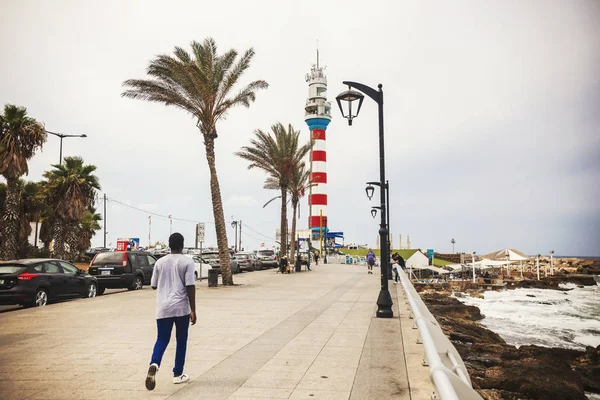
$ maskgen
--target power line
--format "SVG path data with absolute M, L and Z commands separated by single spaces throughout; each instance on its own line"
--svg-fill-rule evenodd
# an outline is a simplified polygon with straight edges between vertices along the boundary
M 211 221 L 202 221 L 179 218 L 173 217 L 168 215 L 164 215 L 145 210 L 135 207 L 115 199 L 111 198 L 107 198 L 108 201 L 111 201 L 132 209 L 148 214 L 159 217 L 183 222 L 187 222 L 196 224 L 199 223 L 204 223 L 215 224 Z
M 153 212 L 136 207 L 120 201 L 113 198 L 106 197 L 106 200 L 110 202 L 110 201 L 140 212 L 150 215 L 162 218 L 169 219 L 177 221 L 185 222 L 197 224 L 198 223 L 203 223 L 214 224 L 214 221 L 201 221 L 182 218 L 173 217 L 169 215 L 165 215 Z M 247 230 L 245 234 L 254 239 L 262 241 L 264 240 L 275 241 L 273 237 L 262 233 L 255 229 L 246 222 L 244 222 L 244 226 L 255 234 L 261 236 L 262 238 L 252 235 L 247 232 Z M 226 221 L 226 224 L 230 224 L 232 221 Z

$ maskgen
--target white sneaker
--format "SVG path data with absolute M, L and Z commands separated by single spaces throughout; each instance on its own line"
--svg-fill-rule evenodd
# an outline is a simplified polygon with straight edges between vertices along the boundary
M 397 284 L 397 282 L 395 281 L 392 283 Z
M 184 374 L 181 375 L 173 378 L 173 382 L 174 384 L 178 384 L 186 382 L 190 379 L 188 375 Z
M 145 383 L 146 389 L 152 391 L 155 387 L 156 383 L 155 376 L 159 368 L 157 364 L 155 363 L 154 363 L 150 365 Z

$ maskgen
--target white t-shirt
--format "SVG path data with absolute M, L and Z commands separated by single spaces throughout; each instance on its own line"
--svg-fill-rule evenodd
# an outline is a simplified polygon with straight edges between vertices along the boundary
M 157 288 L 157 306 L 156 319 L 186 316 L 191 313 L 191 309 L 185 286 L 190 286 L 195 285 L 194 273 L 195 265 L 192 259 L 181 254 L 169 254 L 159 259 L 154 266 L 151 282 L 151 286 Z

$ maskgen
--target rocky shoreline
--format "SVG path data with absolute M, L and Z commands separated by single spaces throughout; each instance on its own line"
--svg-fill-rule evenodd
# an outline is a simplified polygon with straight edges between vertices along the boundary
M 583 351 L 535 346 L 522 346 L 518 348 L 507 344 L 499 335 L 484 327 L 478 321 L 484 318 L 477 307 L 464 304 L 449 295 L 453 292 L 439 286 L 434 289 L 428 285 L 416 285 L 422 298 L 460 354 L 467 367 L 474 387 L 485 400 L 545 399 L 586 400 L 585 392 L 600 394 L 600 345 L 596 348 L 590 347 Z

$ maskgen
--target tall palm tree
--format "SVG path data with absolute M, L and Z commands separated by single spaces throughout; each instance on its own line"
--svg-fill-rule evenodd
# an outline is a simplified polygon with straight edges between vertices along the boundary
M 86 212 L 93 208 L 96 191 L 100 189 L 98 179 L 93 173 L 97 167 L 93 165 L 84 165 L 83 159 L 79 157 L 64 157 L 63 164 L 53 165 L 54 169 L 43 173 L 47 181 L 44 188 L 46 200 L 49 207 L 49 213 L 54 221 L 53 231 L 54 253 L 57 258 L 69 259 L 74 261 L 78 255 L 76 249 L 78 248 L 79 224 Z M 69 252 L 65 248 L 65 243 L 69 246 Z
M 287 254 L 287 196 L 293 174 L 303 164 L 302 160 L 310 149 L 310 143 L 300 146 L 299 141 L 300 132 L 295 130 L 290 123 L 287 129 L 283 124 L 277 123 L 271 127 L 271 133 L 266 133 L 259 129 L 255 131 L 255 138 L 251 140 L 251 145 L 242 147 L 240 152 L 235 153 L 240 157 L 250 162 L 248 169 L 257 168 L 264 170 L 269 176 L 265 184 L 265 188 L 271 188 L 278 187 L 281 194 L 281 222 L 280 226 L 281 238 L 281 247 L 280 254 Z
M 3 223 L 2 236 L 3 240 L 0 249 L 0 259 L 8 259 L 17 258 L 19 245 L 18 237 L 19 233 L 19 216 L 20 210 L 19 191 L 19 185 L 18 181 L 21 176 L 28 173 L 28 162 L 33 156 L 38 148 L 41 148 L 47 136 L 43 125 L 27 115 L 26 108 L 8 104 L 4 108 L 4 112 L 0 116 L 0 172 L 7 180 L 7 190 L 2 217 Z
M 45 204 L 45 200 L 42 193 L 42 182 L 24 182 L 20 181 L 21 191 L 20 195 L 21 199 L 20 209 L 21 209 L 19 236 L 19 258 L 28 257 L 30 248 L 28 239 L 32 232 L 31 222 L 38 222 L 46 207 Z
M 217 122 L 224 118 L 229 110 L 237 106 L 249 107 L 255 100 L 257 90 L 266 89 L 269 85 L 263 80 L 253 81 L 236 93 L 231 93 L 239 79 L 248 68 L 255 53 L 251 47 L 238 59 L 238 52 L 233 49 L 218 55 L 215 40 L 208 38 L 201 43 L 195 41 L 191 43 L 192 55 L 182 48 L 175 47 L 174 56 L 160 55 L 150 62 L 147 72 L 151 79 L 143 80 L 134 79 L 125 81 L 124 86 L 130 88 L 121 95 L 125 97 L 173 105 L 191 114 L 196 120 L 196 125 L 203 136 L 210 176 L 210 185 L 216 233 L 224 285 L 234 285 L 229 265 L 229 255 L 225 222 L 215 159 L 215 140 L 217 136 Z

